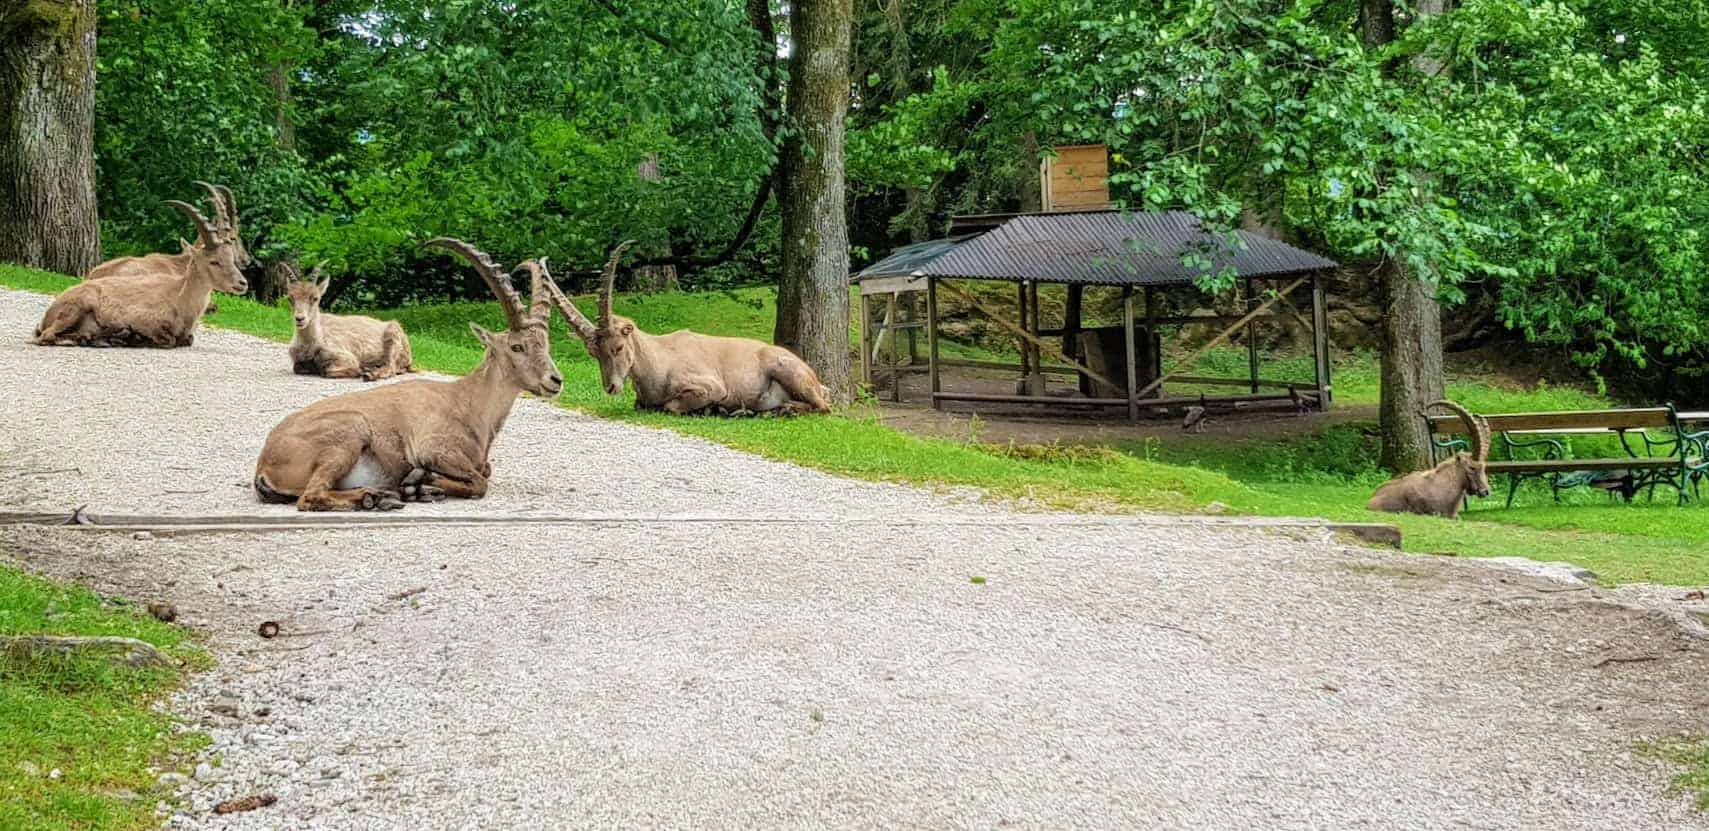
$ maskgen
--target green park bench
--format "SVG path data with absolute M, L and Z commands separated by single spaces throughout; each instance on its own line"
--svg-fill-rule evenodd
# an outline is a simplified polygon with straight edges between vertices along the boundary
M 1671 404 L 1665 407 L 1482 415 L 1494 439 L 1487 467 L 1488 476 L 1506 475 L 1509 483 L 1506 504 L 1510 508 L 1519 485 L 1528 478 L 1546 481 L 1557 503 L 1562 491 L 1581 486 L 1599 487 L 1630 500 L 1642 489 L 1652 498 L 1659 484 L 1674 488 L 1682 505 L 1699 492 L 1701 480 L 1709 475 L 1709 429 L 1689 430 L 1687 425 L 1708 426 L 1709 413 L 1680 413 Z M 1427 415 L 1434 460 L 1469 447 L 1463 422 L 1455 415 Z M 1616 437 L 1621 452 L 1581 458 L 1570 455 L 1572 437 Z

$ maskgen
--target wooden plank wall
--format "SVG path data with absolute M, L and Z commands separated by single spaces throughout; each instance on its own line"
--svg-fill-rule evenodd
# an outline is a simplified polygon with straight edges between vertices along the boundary
M 1104 144 L 1056 146 L 1057 157 L 1041 160 L 1041 180 L 1042 206 L 1045 211 L 1060 210 L 1082 210 L 1107 208 L 1110 203 L 1108 184 L 1108 153 Z

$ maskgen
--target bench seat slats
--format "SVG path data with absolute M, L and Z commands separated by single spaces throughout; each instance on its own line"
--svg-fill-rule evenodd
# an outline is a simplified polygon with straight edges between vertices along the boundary
M 1672 427 L 1669 408 L 1662 407 L 1559 412 L 1497 414 L 1485 416 L 1492 432 L 1527 431 L 1544 431 L 1566 429 L 1597 429 L 1604 430 Z M 1456 415 L 1432 415 L 1429 419 L 1431 431 L 1436 434 L 1459 434 L 1464 432 L 1464 425 Z
M 1549 472 L 1594 471 L 1640 469 L 1658 469 L 1679 468 L 1681 463 L 1678 458 L 1657 457 L 1652 458 L 1580 459 L 1497 461 L 1487 462 L 1486 470 L 1489 474 L 1527 472 Z

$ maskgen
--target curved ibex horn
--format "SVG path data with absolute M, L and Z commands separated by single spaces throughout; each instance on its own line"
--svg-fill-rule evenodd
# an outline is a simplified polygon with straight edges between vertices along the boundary
M 518 264 L 509 275 L 513 277 L 518 271 L 527 271 L 530 275 L 530 302 L 525 318 L 525 326 L 549 328 L 551 306 L 549 292 L 543 285 L 544 257 L 538 260 L 530 259 Z
M 539 261 L 539 270 L 535 275 L 537 282 L 534 289 L 537 303 L 543 290 L 549 303 L 559 311 L 576 335 L 586 343 L 591 345 L 596 336 L 597 330 L 594 324 L 587 319 L 567 296 L 558 287 L 546 267 L 546 258 L 542 257 Z
M 216 237 L 209 221 L 196 207 L 188 203 L 176 200 L 167 200 L 165 204 L 176 208 L 185 214 L 196 225 L 200 241 L 204 245 L 211 246 L 217 243 Z
M 233 194 L 230 188 L 224 185 L 215 185 L 216 188 L 224 199 L 225 207 L 228 214 L 228 219 L 234 234 L 240 232 L 240 224 Z
M 193 182 L 205 190 L 216 210 L 217 217 L 216 221 L 218 225 L 227 228 L 232 227 L 233 221 L 227 205 L 221 192 L 213 185 L 205 181 L 197 180 Z
M 526 324 L 519 298 L 507 277 L 489 256 L 463 241 L 452 238 L 439 237 L 423 242 L 421 247 L 439 247 L 457 254 L 470 263 L 483 278 L 500 301 L 509 328 L 517 331 Z
M 324 259 L 315 264 L 312 268 L 306 280 L 309 282 L 317 282 L 322 275 L 323 268 L 330 260 Z
M 1444 399 L 1430 402 L 1424 409 L 1439 406 L 1451 410 L 1461 419 L 1472 443 L 1471 453 L 1477 461 L 1486 461 L 1490 448 L 1490 434 L 1487 420 L 1474 415 L 1461 405 L 1453 401 Z
M 615 273 L 620 260 L 628 248 L 635 244 L 636 240 L 630 239 L 618 244 L 613 250 L 603 270 L 599 302 L 598 322 L 600 328 L 608 328 L 610 324 L 612 296 L 614 289 Z

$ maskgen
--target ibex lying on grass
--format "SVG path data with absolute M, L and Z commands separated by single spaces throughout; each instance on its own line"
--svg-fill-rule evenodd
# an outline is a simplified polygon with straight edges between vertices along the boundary
M 200 241 L 194 245 L 180 238 L 181 251 L 177 256 L 159 253 L 136 257 L 122 257 L 109 260 L 97 266 L 86 276 L 84 280 L 93 280 L 122 275 L 153 272 L 174 267 L 174 261 L 183 261 L 191 254 L 202 249 Z M 231 239 L 236 248 L 237 268 L 242 269 L 251 266 L 255 262 L 243 243 L 234 195 L 228 187 L 198 181 L 194 182 L 207 191 L 216 211 L 215 226 L 229 229 Z M 206 309 L 209 314 L 217 311 L 217 303 L 210 301 Z
M 1467 494 L 1485 498 L 1491 493 L 1485 464 L 1492 440 L 1487 421 L 1473 415 L 1460 405 L 1451 401 L 1441 400 L 1425 406 L 1426 411 L 1435 406 L 1442 406 L 1455 412 L 1464 423 L 1471 442 L 1471 451 L 1456 453 L 1430 470 L 1414 472 L 1390 481 L 1379 487 L 1367 504 L 1368 511 L 1403 512 L 1457 518 Z
M 547 330 L 550 314 L 546 290 L 536 278 L 532 308 L 524 309 L 507 276 L 485 255 L 462 241 L 439 238 L 425 243 L 452 251 L 469 260 L 499 298 L 508 321 L 507 331 L 495 334 L 471 323 L 471 330 L 487 348 L 481 362 L 470 374 L 452 382 L 415 380 L 358 391 L 319 401 L 287 417 L 270 432 L 258 460 L 253 485 L 263 502 L 294 502 L 301 511 L 389 510 L 402 507 L 404 500 L 435 501 L 447 497 L 480 499 L 487 492 L 491 469 L 487 453 L 521 391 L 552 398 L 561 391 L 563 380 L 550 356 Z
M 550 278 L 543 263 L 525 263 L 546 286 L 554 304 L 599 363 L 606 393 L 619 395 L 627 378 L 634 381 L 637 407 L 679 414 L 699 412 L 830 412 L 828 395 L 813 370 L 790 350 L 751 339 L 703 335 L 685 330 L 658 337 L 639 330 L 632 320 L 612 314 L 611 307 L 616 267 L 633 240 L 622 243 L 613 251 L 603 271 L 597 325 L 588 321 Z
M 287 289 L 296 328 L 289 350 L 295 373 L 333 378 L 361 378 L 366 381 L 380 380 L 397 374 L 413 372 L 410 344 L 400 324 L 359 315 L 334 315 L 321 312 L 320 302 L 329 284 L 329 278 L 322 277 L 319 265 L 312 270 L 307 280 L 301 280 L 293 267 L 284 264 L 283 269 L 292 277 Z
M 214 225 L 192 205 L 178 201 L 167 202 L 195 222 L 199 241 L 179 256 L 159 255 L 104 263 L 91 272 L 90 278 L 62 293 L 49 308 L 34 335 L 37 345 L 122 346 L 149 346 L 165 348 L 190 345 L 213 290 L 236 294 L 247 291 L 247 282 L 238 269 L 247 257 L 235 229 L 229 224 Z

